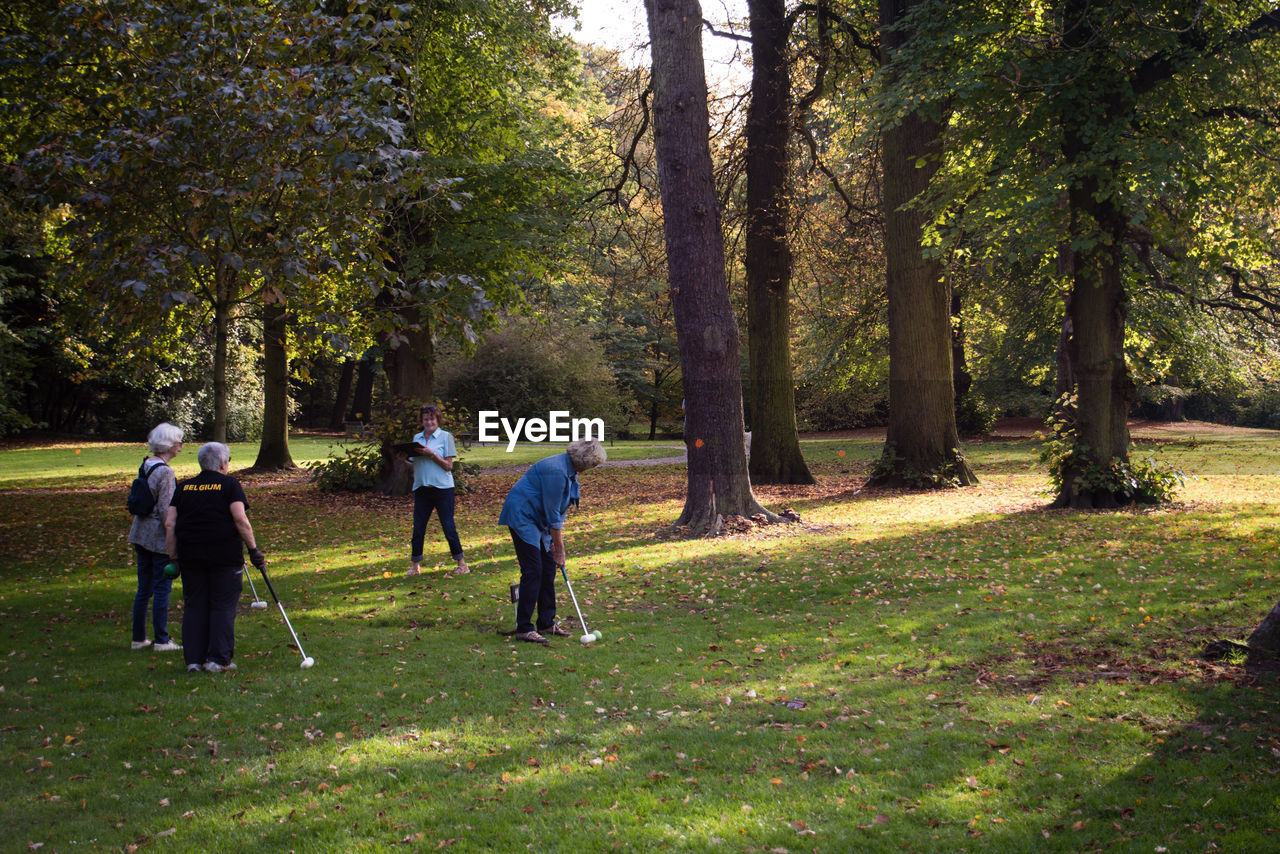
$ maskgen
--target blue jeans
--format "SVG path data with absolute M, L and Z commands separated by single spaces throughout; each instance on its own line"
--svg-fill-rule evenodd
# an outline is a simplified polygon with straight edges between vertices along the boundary
M 186 664 L 203 664 L 210 661 L 226 667 L 234 656 L 234 627 L 237 604 L 242 594 L 242 566 L 229 567 L 183 561 L 182 569 L 184 608 L 183 619 L 184 656 Z
M 454 520 L 455 504 L 455 488 L 442 488 L 423 486 L 414 490 L 414 516 L 411 542 L 412 562 L 419 563 L 423 560 L 423 547 L 426 527 L 433 510 L 436 512 L 450 549 L 451 558 L 456 561 L 463 559 L 464 555 Z
M 549 550 L 542 549 L 540 545 L 529 544 L 522 540 L 514 530 L 510 530 L 521 574 L 517 607 L 517 631 L 522 633 L 534 630 L 533 613 L 537 610 L 537 629 L 541 631 L 550 628 L 555 622 L 556 609 L 555 596 L 555 581 L 558 568 Z
M 132 638 L 133 642 L 141 642 L 146 640 L 145 626 L 148 603 L 152 603 L 154 641 L 157 645 L 171 641 L 167 628 L 168 612 L 172 581 L 164 575 L 163 568 L 170 561 L 167 554 L 154 552 L 135 544 L 138 584 L 133 607 Z

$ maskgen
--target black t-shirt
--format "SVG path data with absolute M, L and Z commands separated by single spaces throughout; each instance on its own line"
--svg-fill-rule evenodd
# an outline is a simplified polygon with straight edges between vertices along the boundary
M 202 471 L 198 476 L 178 483 L 171 504 L 177 509 L 175 533 L 179 561 L 190 561 L 222 566 L 240 566 L 243 562 L 242 541 L 230 511 L 230 505 L 235 501 L 243 502 L 247 511 L 248 503 L 241 485 L 235 478 L 213 471 Z

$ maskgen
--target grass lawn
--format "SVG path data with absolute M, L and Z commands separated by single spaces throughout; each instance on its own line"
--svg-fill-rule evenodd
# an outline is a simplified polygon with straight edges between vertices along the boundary
M 427 533 L 440 570 L 406 579 L 409 500 L 319 493 L 303 479 L 246 477 L 251 514 L 274 584 L 315 667 L 306 671 L 278 611 L 239 610 L 235 674 L 186 674 L 180 654 L 129 651 L 134 576 L 123 499 L 143 446 L 70 444 L 0 450 L 0 817 L 7 850 L 517 851 L 1130 852 L 1270 851 L 1280 848 L 1280 687 L 1276 669 L 1198 660 L 1208 639 L 1244 637 L 1280 597 L 1280 434 L 1177 434 L 1159 455 L 1192 475 L 1175 506 L 1119 513 L 1050 512 L 1035 442 L 1015 438 L 966 446 L 982 484 L 967 490 L 920 494 L 861 490 L 879 439 L 818 439 L 804 443 L 818 485 L 756 490 L 767 507 L 797 509 L 804 522 L 706 540 L 674 541 L 661 536 L 684 502 L 683 465 L 604 468 L 583 475 L 583 503 L 565 530 L 575 591 L 600 644 L 519 645 L 496 632 L 514 626 L 506 585 L 517 576 L 509 536 L 494 521 L 514 472 L 549 449 L 474 449 L 467 458 L 489 468 L 478 493 L 460 498 L 458 523 L 474 572 L 453 577 L 438 525 Z M 617 443 L 611 459 L 676 456 L 670 443 Z M 294 443 L 295 460 L 322 459 L 327 439 Z M 251 464 L 256 448 L 235 446 L 232 469 Z M 179 477 L 195 472 L 192 446 L 177 460 Z M 560 590 L 560 616 L 577 623 L 567 592 Z M 180 640 L 180 583 L 170 621 Z

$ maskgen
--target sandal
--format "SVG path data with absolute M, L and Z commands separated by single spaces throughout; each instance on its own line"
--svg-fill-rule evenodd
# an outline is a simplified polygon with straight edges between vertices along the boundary
M 514 634 L 514 638 L 519 641 L 534 643 L 545 644 L 549 642 L 548 639 L 536 631 L 531 631 L 527 632 L 522 632 Z

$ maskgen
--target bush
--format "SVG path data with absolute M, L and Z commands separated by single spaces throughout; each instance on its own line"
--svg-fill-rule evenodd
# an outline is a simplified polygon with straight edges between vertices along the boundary
M 987 434 L 991 431 L 997 420 L 997 411 L 978 393 L 971 391 L 957 399 L 955 407 L 955 414 L 958 432 L 963 436 L 975 436 Z
M 600 344 L 591 338 L 586 328 L 549 326 L 525 319 L 512 319 L 501 332 L 491 335 L 470 358 L 456 358 L 442 364 L 436 378 L 442 395 L 474 413 L 492 409 L 514 422 L 516 418 L 545 417 L 553 410 L 568 410 L 572 417 L 601 418 L 607 425 L 616 426 L 623 420 L 617 387 Z
M 1109 493 L 1120 503 L 1157 504 L 1171 502 L 1185 482 L 1184 472 L 1148 457 L 1139 460 L 1115 459 L 1105 466 L 1094 464 L 1083 466 L 1075 482 L 1077 490 L 1093 493 Z M 1041 453 L 1041 461 L 1048 464 L 1051 483 L 1055 494 L 1062 494 L 1068 471 L 1077 463 L 1077 455 L 1088 450 L 1079 444 L 1070 413 L 1074 412 L 1074 395 L 1064 396 L 1062 411 L 1068 416 L 1051 419 L 1049 426 L 1051 432 Z
M 367 440 L 342 444 L 343 455 L 321 463 L 312 470 L 312 479 L 321 491 L 366 491 L 375 488 L 382 479 L 383 466 L 392 445 L 409 440 L 421 430 L 420 402 L 398 399 L 381 405 L 370 423 L 371 435 Z M 457 495 L 475 492 L 481 471 L 480 465 L 463 461 L 465 450 L 459 446 L 452 473 Z M 471 419 L 465 408 L 439 403 L 441 428 L 456 434 L 458 425 L 465 428 Z

